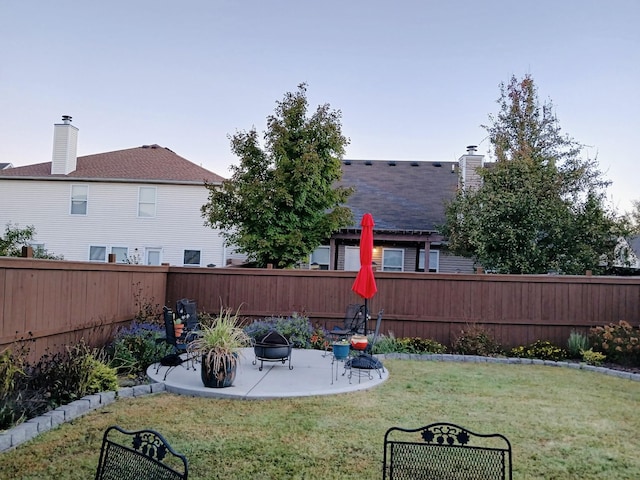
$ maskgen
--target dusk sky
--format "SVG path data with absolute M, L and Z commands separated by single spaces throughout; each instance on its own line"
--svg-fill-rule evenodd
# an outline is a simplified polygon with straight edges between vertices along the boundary
M 479 145 L 479 153 L 487 154 L 489 145 L 483 125 L 498 110 L 499 84 L 529 73 L 534 78 L 541 102 L 552 100 L 562 131 L 588 147 L 583 152 L 597 161 L 612 185 L 609 190 L 612 205 L 620 211 L 629 210 L 632 200 L 640 200 L 640 0 L 469 0 L 433 1 L 321 0 L 235 0 L 217 1 L 112 0 L 108 2 L 3 0 L 0 6 L 0 160 L 17 166 L 51 161 L 53 125 L 69 114 L 79 131 L 78 156 L 157 144 L 227 178 L 230 165 L 240 163 L 230 152 L 228 135 L 255 127 L 262 133 L 277 101 L 306 81 L 311 111 L 324 102 L 342 111 L 343 132 L 351 141 L 344 158 L 443 161 L 456 161 L 470 144 Z

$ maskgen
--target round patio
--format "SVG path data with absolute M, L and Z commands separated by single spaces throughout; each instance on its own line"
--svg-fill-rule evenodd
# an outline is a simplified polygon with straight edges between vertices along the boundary
M 226 388 L 208 388 L 203 386 L 200 376 L 200 366 L 197 362 L 194 369 L 189 361 L 175 367 L 152 365 L 147 369 L 147 375 L 154 381 L 164 383 L 168 392 L 185 395 L 222 398 L 261 399 L 339 394 L 373 388 L 388 379 L 388 372 L 384 367 L 381 371 L 352 369 L 352 378 L 349 378 L 349 369 L 345 371 L 343 362 L 332 363 L 333 358 L 331 354 L 320 350 L 306 349 L 294 349 L 291 358 L 292 369 L 288 369 L 288 363 L 274 362 L 265 362 L 262 372 L 259 370 L 260 362 L 253 366 L 254 357 L 253 349 L 247 348 L 242 350 L 234 385 Z

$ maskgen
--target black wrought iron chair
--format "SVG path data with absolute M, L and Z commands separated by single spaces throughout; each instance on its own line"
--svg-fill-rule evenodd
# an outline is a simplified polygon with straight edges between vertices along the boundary
M 176 302 L 176 315 L 181 318 L 185 326 L 183 336 L 188 336 L 199 329 L 199 322 L 197 314 L 197 304 L 195 301 L 187 299 L 181 299 Z
M 176 337 L 174 326 L 173 311 L 165 306 L 163 309 L 163 316 L 165 328 L 165 336 L 159 339 L 160 342 L 164 342 L 173 347 L 173 352 L 162 359 L 158 364 L 155 372 L 158 373 L 161 367 L 166 366 L 167 368 L 164 377 L 165 381 L 170 372 L 177 366 L 182 365 L 186 362 L 188 368 L 192 368 L 195 370 L 194 358 L 189 353 L 187 349 L 188 343 L 188 338 L 194 334 L 193 332 L 187 334 L 183 332 L 180 338 Z
M 346 338 L 348 336 L 356 334 L 366 334 L 366 324 L 367 320 L 365 317 L 365 306 L 360 304 L 349 304 L 346 309 L 343 327 L 336 326 L 328 332 L 336 339 Z
M 512 453 L 510 441 L 502 434 L 479 434 L 452 423 L 434 423 L 415 429 L 408 429 L 393 427 L 387 430 L 384 437 L 383 480 L 429 480 L 433 479 L 466 480 L 472 479 L 493 480 L 512 480 Z
M 115 425 L 108 428 L 104 433 L 95 480 L 179 480 L 188 478 L 188 464 L 185 456 L 175 452 L 161 434 L 152 430 L 127 431 Z

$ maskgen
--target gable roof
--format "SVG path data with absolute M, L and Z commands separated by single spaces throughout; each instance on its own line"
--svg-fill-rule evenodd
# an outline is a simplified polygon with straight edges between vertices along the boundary
M 356 224 L 350 228 L 360 230 L 359 223 L 364 213 L 371 213 L 375 223 L 374 231 L 405 232 L 432 232 L 445 222 L 445 202 L 454 199 L 458 184 L 458 162 L 395 161 L 379 160 L 344 160 L 342 166 L 343 177 L 340 183 L 345 186 L 353 186 L 357 190 L 347 199 L 347 204 L 352 210 Z
M 219 183 L 223 181 L 222 177 L 191 162 L 176 154 L 168 148 L 155 144 L 122 150 L 78 157 L 75 170 L 66 175 L 51 175 L 51 162 L 16 167 L 0 170 L 0 177 L 15 177 L 35 179 L 60 178 L 115 181 L 159 181 L 183 183 L 203 183 L 205 180 L 210 183 Z

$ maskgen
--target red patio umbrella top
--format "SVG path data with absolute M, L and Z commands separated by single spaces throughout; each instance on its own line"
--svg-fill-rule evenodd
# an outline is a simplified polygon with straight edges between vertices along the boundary
M 361 223 L 362 227 L 360 241 L 360 268 L 352 287 L 353 291 L 365 299 L 369 299 L 373 297 L 377 291 L 377 288 L 372 267 L 373 243 L 373 230 L 374 222 L 371 213 L 365 213 L 362 218 Z

